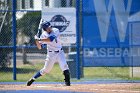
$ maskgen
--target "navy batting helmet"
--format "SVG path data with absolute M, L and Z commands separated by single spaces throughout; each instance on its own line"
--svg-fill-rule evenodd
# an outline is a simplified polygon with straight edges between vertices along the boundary
M 45 30 L 49 27 L 51 27 L 51 26 L 50 22 L 49 22 L 46 21 L 42 23 L 42 29 Z

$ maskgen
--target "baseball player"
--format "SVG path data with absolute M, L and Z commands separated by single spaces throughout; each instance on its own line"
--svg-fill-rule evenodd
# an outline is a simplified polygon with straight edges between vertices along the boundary
M 47 56 L 45 60 L 45 64 L 43 68 L 38 72 L 28 81 L 27 82 L 27 86 L 30 86 L 35 80 L 41 76 L 42 76 L 50 72 L 55 62 L 58 62 L 60 67 L 63 72 L 63 74 L 65 78 L 64 81 L 65 79 L 65 84 L 66 86 L 70 86 L 70 74 L 68 66 L 66 62 L 66 61 L 65 57 L 64 52 L 61 45 L 59 35 L 60 37 L 60 34 L 59 29 L 51 27 L 51 26 L 50 22 L 43 22 L 41 25 L 43 30 L 44 30 L 41 35 L 40 38 L 36 35 L 34 36 L 36 44 L 39 50 L 40 49 L 41 49 L 44 44 L 47 44 Z

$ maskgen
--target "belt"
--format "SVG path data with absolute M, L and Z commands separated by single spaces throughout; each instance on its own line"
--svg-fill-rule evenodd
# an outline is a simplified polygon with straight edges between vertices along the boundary
M 50 51 L 48 52 L 53 52 L 57 53 L 61 51 L 60 50 L 64 50 L 62 48 L 61 49 L 56 51 Z

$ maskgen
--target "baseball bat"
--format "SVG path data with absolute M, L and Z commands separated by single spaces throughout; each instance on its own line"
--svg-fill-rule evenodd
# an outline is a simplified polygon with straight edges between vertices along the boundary
M 42 32 L 42 26 L 41 25 L 43 21 L 41 18 L 39 25 L 37 33 L 37 35 L 40 39 L 40 36 Z

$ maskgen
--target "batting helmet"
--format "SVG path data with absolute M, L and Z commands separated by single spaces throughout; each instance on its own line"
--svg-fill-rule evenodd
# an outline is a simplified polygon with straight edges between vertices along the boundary
M 45 30 L 49 27 L 51 27 L 51 26 L 50 22 L 49 22 L 46 21 L 42 23 L 42 29 Z

